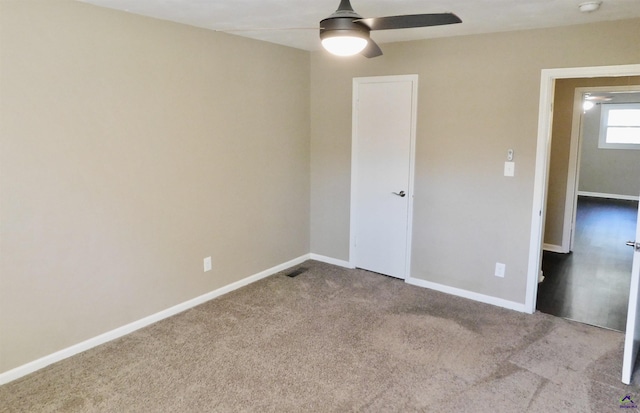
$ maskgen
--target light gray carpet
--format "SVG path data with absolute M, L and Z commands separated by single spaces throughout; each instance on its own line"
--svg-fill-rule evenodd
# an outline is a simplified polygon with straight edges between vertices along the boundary
M 0 412 L 451 412 L 608 412 L 621 411 L 620 399 L 630 392 L 634 401 L 640 402 L 638 387 L 620 383 L 623 334 L 542 314 L 526 315 L 404 284 L 398 280 L 360 270 L 348 270 L 309 260 L 301 266 L 309 269 L 295 278 L 277 274 L 127 336 L 58 363 L 0 388 Z

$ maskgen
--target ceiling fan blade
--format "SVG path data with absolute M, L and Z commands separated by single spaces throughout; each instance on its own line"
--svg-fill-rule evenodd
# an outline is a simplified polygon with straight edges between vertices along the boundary
M 372 30 L 379 30 L 398 29 L 424 27 L 442 25 L 461 23 L 462 21 L 459 17 L 452 13 L 438 13 L 436 14 L 424 14 L 406 15 L 371 18 L 365 18 L 357 20 L 356 21 L 364 23 Z
M 216 31 L 228 33 L 241 32 L 249 32 L 262 31 L 260 32 L 269 31 L 282 31 L 305 30 L 318 30 L 318 27 L 256 27 L 254 28 L 242 28 L 220 29 L 213 29 Z
M 377 57 L 383 54 L 379 46 L 371 39 L 369 39 L 368 42 L 367 46 L 365 48 L 360 54 L 368 58 L 372 58 Z

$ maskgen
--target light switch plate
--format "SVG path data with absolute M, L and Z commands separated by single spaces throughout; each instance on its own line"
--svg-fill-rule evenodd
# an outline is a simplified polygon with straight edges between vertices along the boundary
M 515 163 L 513 162 L 505 162 L 504 169 L 504 176 L 511 177 L 513 177 L 515 174 Z

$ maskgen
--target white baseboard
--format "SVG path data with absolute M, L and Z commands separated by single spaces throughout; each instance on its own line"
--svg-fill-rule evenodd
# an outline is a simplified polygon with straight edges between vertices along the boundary
M 409 284 L 430 289 L 468 299 L 504 308 L 521 312 L 527 312 L 524 304 L 498 298 L 477 293 L 428 281 L 410 277 L 404 281 Z
M 564 251 L 562 247 L 562 246 L 551 244 L 545 244 L 547 243 L 543 244 L 543 250 L 556 253 L 568 253 L 568 251 Z
M 638 196 L 623 195 L 593 192 L 582 191 L 578 191 L 578 196 L 594 197 L 599 198 L 616 199 L 620 200 L 624 200 L 639 201 L 640 197 Z
M 294 266 L 298 265 L 311 258 L 309 253 L 268 269 L 192 299 L 128 324 L 64 349 L 0 374 L 0 385 L 10 382 L 47 366 L 128 334 L 152 324 L 192 308 L 220 296 Z
M 351 269 L 356 268 L 352 265 L 347 261 L 337 259 L 325 256 L 312 253 L 308 255 L 310 259 L 326 263 L 342 267 Z

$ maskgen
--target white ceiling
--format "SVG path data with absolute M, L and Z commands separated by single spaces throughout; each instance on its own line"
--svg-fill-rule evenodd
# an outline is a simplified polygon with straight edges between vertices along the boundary
M 409 14 L 455 12 L 464 22 L 449 26 L 379 31 L 372 32 L 372 37 L 378 44 L 430 38 L 572 25 L 640 17 L 640 0 L 603 0 L 600 10 L 590 13 L 579 12 L 578 5 L 586 0 L 403 0 L 351 0 L 352 6 L 362 17 L 376 17 Z M 318 35 L 318 22 L 337 9 L 340 0 L 77 0 L 82 2 L 213 30 L 225 32 L 306 50 L 318 50 L 320 46 Z

